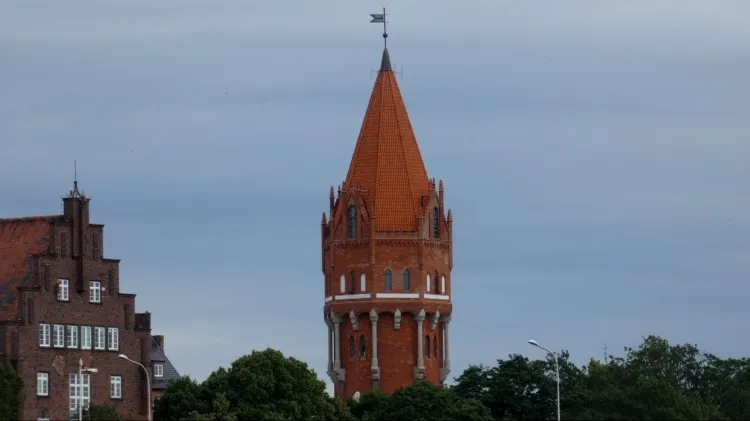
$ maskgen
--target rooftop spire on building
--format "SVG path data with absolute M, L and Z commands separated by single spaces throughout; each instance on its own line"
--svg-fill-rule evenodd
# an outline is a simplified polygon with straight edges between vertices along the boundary
M 345 183 L 345 187 L 360 186 L 368 202 L 373 205 L 376 218 L 376 230 L 381 231 L 412 231 L 416 229 L 422 196 L 429 193 L 429 180 L 396 79 L 391 67 L 389 54 L 387 48 L 383 52 L 381 64 L 364 118 Z M 373 22 L 383 22 L 386 16 L 373 13 Z
M 73 188 L 69 193 L 69 198 L 76 198 L 85 199 L 85 195 L 78 189 L 77 174 L 77 164 L 75 159 L 74 161 L 74 177 Z

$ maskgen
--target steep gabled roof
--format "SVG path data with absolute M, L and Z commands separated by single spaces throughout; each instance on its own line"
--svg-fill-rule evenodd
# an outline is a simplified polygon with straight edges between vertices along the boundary
M 18 286 L 29 286 L 30 276 L 34 273 L 35 255 L 46 252 L 51 238 L 54 221 L 62 216 L 41 216 L 36 217 L 0 219 L 0 320 L 12 320 L 16 318 L 18 305 Z
M 376 231 L 412 231 L 417 229 L 417 217 L 419 212 L 421 196 L 428 194 L 429 180 L 395 76 L 392 70 L 388 50 L 384 49 L 381 66 L 371 95 L 345 183 L 347 189 L 359 187 L 365 190 L 364 195 L 368 203 L 375 205 Z
M 152 336 L 151 351 L 151 355 L 152 363 L 163 364 L 163 377 L 158 378 L 154 378 L 152 388 L 155 389 L 165 389 L 171 381 L 177 380 L 181 377 L 176 369 L 166 355 L 163 348 L 160 344 L 156 337 Z

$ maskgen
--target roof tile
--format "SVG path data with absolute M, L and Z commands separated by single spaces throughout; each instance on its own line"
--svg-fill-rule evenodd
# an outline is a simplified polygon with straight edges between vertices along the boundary
M 363 194 L 368 202 L 374 204 L 377 231 L 412 231 L 416 229 L 421 197 L 429 192 L 429 180 L 395 76 L 390 66 L 381 66 L 368 105 L 345 183 L 346 188 L 359 186 L 365 190 Z M 387 48 L 383 53 L 383 62 L 390 62 Z

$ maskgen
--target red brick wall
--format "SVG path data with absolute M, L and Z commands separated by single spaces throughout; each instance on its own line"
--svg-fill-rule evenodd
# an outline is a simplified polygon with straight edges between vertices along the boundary
M 334 300 L 325 303 L 324 315 L 337 314 L 343 318 L 340 327 L 341 364 L 345 371 L 345 383 L 335 385 L 336 395 L 346 399 L 357 391 L 365 393 L 373 389 L 371 373 L 372 355 L 372 325 L 368 314 L 373 309 L 379 313 L 378 330 L 378 359 L 380 370 L 380 389 L 389 393 L 414 382 L 414 369 L 417 365 L 418 341 L 424 341 L 424 335 L 430 335 L 430 344 L 433 349 L 433 337 L 438 340 L 438 357 L 434 356 L 431 348 L 430 359 L 423 348 L 425 372 L 423 378 L 439 385 L 442 360 L 442 321 L 432 332 L 431 322 L 436 311 L 445 316 L 451 314 L 452 306 L 449 300 L 436 300 L 424 298 L 422 294 L 435 294 L 435 281 L 440 285 L 440 277 L 446 276 L 446 289 L 440 294 L 451 294 L 452 247 L 450 225 L 442 214 L 440 218 L 440 239 L 431 238 L 432 219 L 429 212 L 422 220 L 422 224 L 415 232 L 385 233 L 372 233 L 370 227 L 371 221 L 362 213 L 367 212 L 366 206 L 359 206 L 357 240 L 347 240 L 346 212 L 333 212 L 339 217 L 323 227 L 323 268 L 324 290 L 327 296 L 345 295 L 349 293 L 350 271 L 355 271 L 355 294 L 361 294 L 360 277 L 363 272 L 367 278 L 366 293 L 385 292 L 385 270 L 392 269 L 392 293 L 403 293 L 402 272 L 409 268 L 411 288 L 409 292 L 421 294 L 419 298 L 409 299 L 377 298 L 373 295 L 370 299 Z M 349 338 L 354 330 L 348 315 L 351 310 L 358 316 L 359 329 L 356 333 L 357 358 L 349 358 Z M 423 309 L 426 313 L 421 338 L 417 338 L 417 325 L 413 314 Z M 366 359 L 359 358 L 359 335 L 366 335 L 368 352 Z M 398 309 L 401 313 L 400 330 L 395 330 L 393 313 Z M 426 209 L 433 209 L 437 202 L 437 193 L 433 192 L 432 198 L 426 201 Z M 346 292 L 342 294 L 339 286 L 342 273 L 346 278 Z M 427 290 L 426 275 L 433 277 L 437 271 L 439 279 L 432 279 L 431 289 Z M 345 193 L 339 203 L 349 205 L 349 197 Z
M 119 294 L 119 261 L 102 259 L 103 245 L 102 227 L 96 225 L 88 226 L 83 237 L 81 247 L 72 241 L 75 222 L 58 226 L 51 249 L 55 254 L 39 258 L 33 278 L 30 283 L 36 289 L 20 293 L 21 304 L 18 315 L 24 320 L 22 324 L 10 327 L 11 332 L 17 332 L 19 340 L 18 368 L 25 381 L 25 403 L 23 413 L 24 419 L 35 419 L 42 414 L 51 419 L 67 419 L 69 412 L 69 373 L 77 373 L 79 357 L 83 359 L 84 365 L 97 368 L 99 372 L 91 374 L 91 403 L 96 404 L 115 404 L 125 419 L 145 419 L 145 383 L 143 369 L 138 366 L 118 357 L 121 352 L 136 361 L 142 361 L 141 340 L 150 338 L 150 331 L 134 331 L 135 294 Z M 119 328 L 120 343 L 118 351 L 85 350 L 62 348 L 40 348 L 39 343 L 39 323 L 81 325 Z M 61 302 L 57 300 L 54 287 L 48 288 L 44 281 L 45 265 L 48 266 L 53 286 L 59 277 L 70 279 L 70 302 Z M 48 372 L 50 377 L 49 397 L 36 397 L 36 372 Z M 90 280 L 100 280 L 102 285 L 101 304 L 89 303 L 88 284 Z M 110 375 L 122 375 L 122 400 L 110 400 Z M 61 233 L 68 233 L 67 250 L 61 249 Z M 74 256 L 76 250 L 82 250 L 82 266 Z M 114 273 L 113 291 L 108 280 L 111 269 Z M 78 292 L 79 279 L 87 290 Z M 29 299 L 33 299 L 33 314 L 28 313 L 31 307 Z M 96 233 L 98 245 L 91 244 Z M 148 365 L 150 360 L 150 354 L 145 356 Z

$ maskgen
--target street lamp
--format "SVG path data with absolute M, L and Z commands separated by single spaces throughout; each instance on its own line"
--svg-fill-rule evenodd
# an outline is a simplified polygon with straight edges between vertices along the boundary
M 150 374 L 144 365 L 138 362 L 131 359 L 124 354 L 119 354 L 118 357 L 126 360 L 141 367 L 146 375 L 147 385 L 147 401 L 148 399 L 147 411 L 148 421 L 152 420 L 151 394 Z
M 557 397 L 557 420 L 559 421 L 561 420 L 560 403 L 560 378 L 558 358 L 557 354 L 544 347 L 540 345 L 534 340 L 529 340 L 528 343 L 545 351 L 554 357 L 556 368 Z
M 96 368 L 84 367 L 82 358 L 79 358 L 78 383 L 78 421 L 82 421 L 83 417 L 83 411 L 82 413 L 83 405 L 83 373 L 96 373 L 99 371 Z M 91 385 L 88 386 L 91 387 Z

